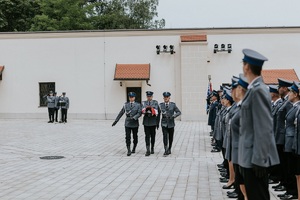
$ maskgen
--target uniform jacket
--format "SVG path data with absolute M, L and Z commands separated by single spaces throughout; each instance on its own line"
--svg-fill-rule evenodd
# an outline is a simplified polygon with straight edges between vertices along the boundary
M 273 129 L 275 137 L 275 142 L 276 140 L 276 134 L 277 118 L 277 114 L 280 107 L 282 106 L 283 100 L 280 98 L 276 103 L 275 105 L 272 105 L 272 109 L 271 111 L 273 119 Z
M 50 108 L 54 108 L 55 106 L 55 97 L 53 96 L 47 96 L 47 107 Z
M 223 140 L 222 125 L 222 119 L 223 115 L 226 110 L 226 109 L 223 105 L 220 110 L 220 113 L 219 111 L 215 122 L 215 126 L 214 133 L 215 131 L 214 135 L 214 138 L 219 141 Z
M 285 144 L 284 151 L 287 152 L 293 152 L 293 149 L 295 149 L 295 147 L 293 147 L 295 132 L 295 115 L 298 109 L 300 102 L 297 102 L 288 112 L 286 115 L 285 122 L 286 126 L 285 133 Z
M 223 131 L 222 129 L 223 135 L 223 143 L 222 147 L 226 149 L 228 140 L 227 135 L 229 118 L 231 109 L 232 109 L 232 106 L 228 107 L 225 109 L 227 110 L 226 113 L 222 119 L 222 127 Z
M 134 128 L 139 127 L 139 123 L 138 119 L 141 115 L 141 109 L 142 111 L 141 104 L 137 102 L 132 103 L 132 108 L 130 102 L 126 102 L 119 113 L 115 121 L 118 122 L 125 112 L 126 116 L 125 123 L 125 127 Z
M 162 116 L 161 121 L 161 125 L 162 127 L 171 128 L 175 127 L 175 123 L 174 119 L 180 115 L 181 115 L 181 111 L 178 108 L 174 102 L 169 102 L 168 108 L 166 108 L 166 106 L 164 102 L 162 103 L 160 103 L 160 107 Z
M 237 109 L 237 105 L 235 101 L 232 106 L 232 107 L 228 113 L 228 118 L 226 120 L 226 145 L 225 149 L 226 147 L 225 158 L 230 161 L 231 161 L 231 157 L 232 141 L 232 137 L 231 126 L 232 118 L 238 108 Z
M 239 107 L 238 105 L 233 113 L 233 114 L 230 125 L 231 132 L 232 138 L 231 155 L 231 160 L 234 164 L 238 164 L 238 152 L 239 140 L 240 132 L 239 134 L 240 122 L 240 110 L 241 106 L 239 104 Z
M 160 113 L 161 113 L 158 102 L 155 100 L 151 100 L 150 102 L 148 101 L 143 101 L 142 106 L 142 113 L 144 114 L 143 121 L 143 125 L 146 126 L 157 126 L 159 124 L 160 118 Z M 149 111 L 151 113 L 147 113 L 147 107 L 153 108 L 152 111 L 153 112 L 155 112 L 155 115 L 152 115 L 150 108 Z
M 294 149 L 296 154 L 299 155 L 300 155 L 300 107 L 299 105 L 295 115 L 295 131 L 296 133 L 294 139 L 294 146 L 295 144 Z
M 279 158 L 277 152 L 275 140 L 273 132 L 273 124 L 271 110 L 271 98 L 268 90 L 261 77 L 256 78 L 250 87 L 247 91 L 241 105 L 240 118 L 240 133 L 238 155 L 238 159 L 239 165 L 245 168 L 252 168 L 254 164 L 263 167 L 267 167 L 279 164 Z
M 62 106 L 60 107 L 63 109 L 69 109 L 69 103 L 70 105 L 69 98 L 65 96 L 66 97 L 62 96 L 59 98 L 59 102 L 63 102 L 66 103 Z
M 59 106 L 58 105 L 60 97 L 59 96 L 55 96 L 55 108 L 58 109 L 59 109 Z
M 281 105 L 278 109 L 277 114 L 277 120 L 276 127 L 275 138 L 276 144 L 280 145 L 284 145 L 285 143 L 285 118 L 287 113 L 292 107 L 293 106 L 291 102 L 286 99 L 284 99 L 282 104 Z
M 212 103 L 209 108 L 208 124 L 208 125 L 213 126 L 214 126 L 215 122 L 216 114 L 217 116 L 218 106 L 219 105 L 218 101 L 216 101 Z

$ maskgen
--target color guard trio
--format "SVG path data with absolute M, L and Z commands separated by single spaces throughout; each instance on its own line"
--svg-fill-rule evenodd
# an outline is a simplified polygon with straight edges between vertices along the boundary
M 48 110 L 49 119 L 48 123 L 51 123 L 58 122 L 58 112 L 60 108 L 61 110 L 61 117 L 59 123 L 67 123 L 67 110 L 68 112 L 70 102 L 68 97 L 66 97 L 66 92 L 63 92 L 61 96 L 57 96 L 57 93 L 52 91 L 50 91 L 49 94 L 45 95 L 44 97 L 47 104 Z
M 129 101 L 124 104 L 121 110 L 112 125 L 115 126 L 122 116 L 126 113 L 125 124 L 125 135 L 127 150 L 127 156 L 129 156 L 133 153 L 135 153 L 136 147 L 138 143 L 138 133 L 139 123 L 138 118 L 144 114 L 143 121 L 145 135 L 146 151 L 145 156 L 149 156 L 154 153 L 156 130 L 159 129 L 159 124 L 161 120 L 161 124 L 163 135 L 163 140 L 165 152 L 164 151 L 164 156 L 171 154 L 172 145 L 173 141 L 175 123 L 174 119 L 180 115 L 181 115 L 181 111 L 178 108 L 174 102 L 170 102 L 171 92 L 164 92 L 163 95 L 164 102 L 158 104 L 157 100 L 153 100 L 153 92 L 147 90 L 146 94 L 147 100 L 142 102 L 142 104 L 135 102 L 136 93 L 132 92 L 128 92 Z M 131 151 L 131 132 L 133 136 L 133 147 Z
M 224 160 L 218 167 L 221 175 L 220 182 L 226 183 L 222 189 L 235 189 L 227 192 L 228 198 L 235 198 L 239 200 L 261 200 L 270 199 L 269 189 L 269 184 L 279 183 L 271 187 L 277 191 L 286 191 L 278 196 L 281 199 L 299 199 L 298 195 L 300 188 L 300 83 L 288 81 L 278 77 L 278 86 L 271 85 L 267 86 L 263 81 L 261 74 L 263 63 L 269 59 L 259 53 L 249 49 L 243 49 L 243 73 L 239 77 L 233 76 L 231 86 L 221 87 L 219 91 L 213 91 L 209 97 L 211 104 L 208 113 L 208 123 L 211 127 L 212 144 L 213 148 L 211 152 L 222 152 Z

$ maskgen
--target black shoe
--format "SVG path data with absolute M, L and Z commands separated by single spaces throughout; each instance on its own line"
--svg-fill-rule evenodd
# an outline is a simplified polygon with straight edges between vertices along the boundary
M 136 147 L 138 145 L 134 145 L 132 150 L 131 153 L 135 153 Z
M 222 150 L 218 149 L 213 149 L 211 150 L 212 154 L 214 152 L 220 152 Z
M 222 183 L 226 183 L 230 180 L 226 178 L 227 179 L 220 179 L 220 182 Z
M 234 187 L 234 183 L 233 183 L 229 185 L 223 185 L 222 189 L 233 189 Z
M 219 168 L 218 171 L 221 172 L 225 172 L 228 171 L 224 168 Z
M 51 121 L 48 121 L 48 123 L 51 123 Z
M 237 193 L 233 193 L 229 195 L 228 194 L 228 198 L 238 198 L 238 194 Z
M 227 172 L 222 172 L 219 174 L 223 177 L 227 177 L 228 176 Z
M 281 186 L 282 186 L 280 182 L 279 184 L 271 187 L 274 189 L 279 188 Z
M 164 146 L 165 151 L 163 155 L 167 156 L 168 154 L 168 147 L 166 146 Z
M 169 154 L 167 155 L 171 154 L 171 149 L 168 149 L 167 153 Z
M 67 120 L 65 120 L 65 123 L 67 123 Z
M 150 156 L 150 147 L 148 146 L 146 146 L 146 152 L 145 156 Z
M 154 148 L 152 146 L 151 150 L 151 154 L 154 154 Z
M 282 194 L 278 194 L 277 197 L 283 197 L 287 195 L 290 195 L 286 192 Z
M 227 195 L 229 195 L 233 193 L 237 193 L 236 190 L 232 190 L 234 191 L 227 191 Z
M 293 199 L 297 199 L 299 198 L 295 195 L 287 195 L 283 197 L 280 197 L 281 200 L 288 200 Z
M 275 181 L 271 179 L 269 179 L 268 182 L 268 184 L 275 184 L 279 183 L 279 181 Z
M 127 151 L 128 149 L 127 156 L 128 156 L 132 155 L 131 154 L 130 146 L 127 146 Z
M 217 164 L 217 167 L 220 168 L 224 168 L 224 164 L 223 163 L 221 164 Z
M 275 191 L 285 191 L 287 189 L 283 186 L 281 186 L 277 188 L 276 187 Z

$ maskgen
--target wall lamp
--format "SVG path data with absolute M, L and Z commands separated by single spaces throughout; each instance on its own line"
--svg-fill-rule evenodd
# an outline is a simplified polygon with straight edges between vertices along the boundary
M 163 45 L 163 48 L 161 52 L 161 48 L 160 45 L 156 45 L 156 52 L 158 56 L 160 53 L 168 53 L 172 54 L 176 53 L 174 50 L 174 45 L 169 45 L 169 48 L 167 45 Z
M 225 48 L 225 44 L 221 44 L 221 48 L 219 50 L 219 45 L 218 44 L 214 44 L 214 53 L 221 52 L 226 52 L 231 53 L 232 49 L 232 45 L 231 44 L 227 44 L 227 49 Z

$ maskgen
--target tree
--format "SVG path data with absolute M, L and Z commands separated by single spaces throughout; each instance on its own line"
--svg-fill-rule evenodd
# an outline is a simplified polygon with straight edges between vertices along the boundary
M 33 17 L 39 12 L 39 6 L 38 1 L 30 0 L 0 0 L 0 31 L 2 32 L 23 31 L 27 31 L 30 29 L 32 22 Z
M 84 0 L 40 0 L 40 6 L 41 14 L 34 17 L 32 25 L 30 31 L 43 31 L 66 30 L 85 30 L 94 29 L 90 21 L 86 15 L 87 11 L 85 7 L 86 1 Z

